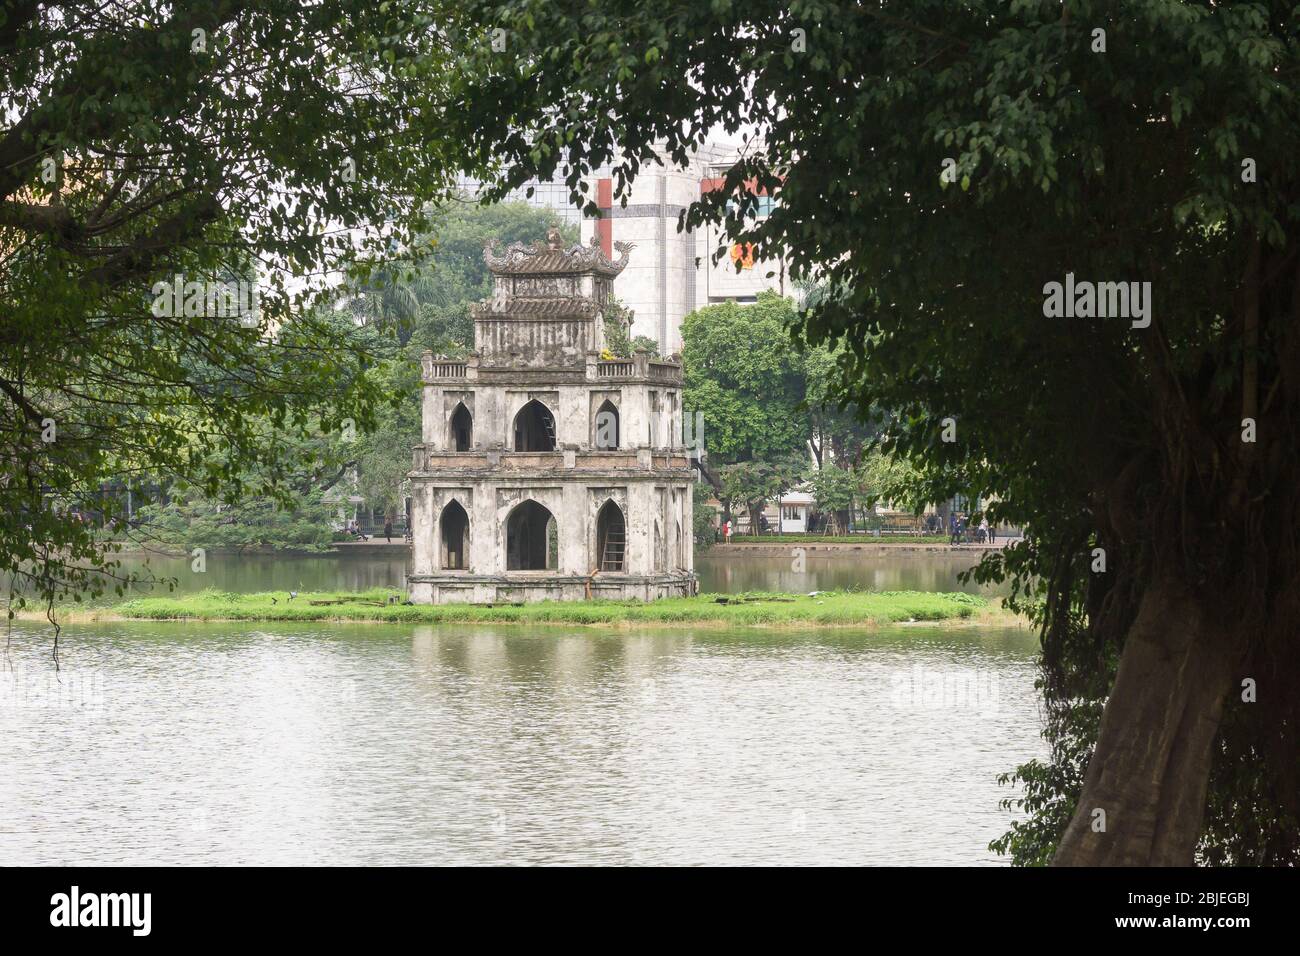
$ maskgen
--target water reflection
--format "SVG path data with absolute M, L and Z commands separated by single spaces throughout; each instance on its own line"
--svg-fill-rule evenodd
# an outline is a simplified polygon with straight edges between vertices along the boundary
M 986 592 L 979 585 L 962 583 L 958 576 L 977 562 L 979 555 L 971 551 L 954 550 L 949 552 L 903 553 L 880 556 L 857 555 L 851 552 L 832 557 L 808 554 L 797 563 L 793 557 L 705 554 L 698 557 L 702 589 L 723 594 L 752 590 L 772 590 L 800 593 L 810 591 L 854 588 L 874 591 L 899 590 Z M 802 565 L 802 570 L 795 571 L 796 564 Z
M 99 676 L 99 709 L 57 699 L 5 699 L 0 707 L 0 804 L 6 808 L 0 863 L 837 863 L 976 864 L 993 862 L 984 845 L 1008 826 L 995 776 L 1040 751 L 1031 635 L 1015 629 L 906 627 L 867 631 L 637 631 L 371 626 L 119 625 L 69 627 L 64 634 L 64 667 Z M 30 624 L 15 629 L 9 676 L 48 669 L 48 634 Z

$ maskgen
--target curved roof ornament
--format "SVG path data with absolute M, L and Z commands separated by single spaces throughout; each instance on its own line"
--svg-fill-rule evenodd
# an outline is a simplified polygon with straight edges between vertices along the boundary
M 594 273 L 609 278 L 616 276 L 626 268 L 634 243 L 618 242 L 613 245 L 621 255 L 617 261 L 612 261 L 602 253 L 600 236 L 593 236 L 589 245 L 573 244 L 566 249 L 561 246 L 557 231 L 553 230 L 546 241 L 538 241 L 531 244 L 516 242 L 511 244 L 502 252 L 496 239 L 489 239 L 484 247 L 484 261 L 492 273 L 513 275 L 568 274 Z
M 620 273 L 627 265 L 630 257 L 630 253 L 635 249 L 635 243 L 619 241 L 613 244 L 613 248 L 619 252 L 620 256 L 617 262 L 610 262 L 610 265 L 615 268 L 615 274 Z M 605 262 L 609 262 L 606 258 Z

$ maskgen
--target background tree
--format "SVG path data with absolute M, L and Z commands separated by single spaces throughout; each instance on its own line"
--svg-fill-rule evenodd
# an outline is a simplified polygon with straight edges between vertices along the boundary
M 800 350 L 804 380 L 803 409 L 808 418 L 809 430 L 808 444 L 818 467 L 836 466 L 843 468 L 853 467 L 862 457 L 869 441 L 878 431 L 877 416 L 861 414 L 856 405 L 845 402 L 839 385 L 846 356 L 842 345 L 833 346 L 804 344 Z M 792 310 L 789 323 L 794 326 L 797 320 Z
M 105 556 L 91 529 L 69 516 L 94 502 L 110 525 L 123 518 L 125 502 L 95 499 L 103 482 L 178 481 L 229 502 L 246 495 L 251 466 L 258 489 L 273 494 L 307 462 L 280 458 L 349 422 L 361 431 L 372 425 L 385 399 L 370 373 L 377 359 L 350 323 L 336 323 L 302 306 L 324 282 L 360 260 L 375 262 L 410 243 L 426 203 L 446 194 L 461 163 L 445 128 L 447 55 L 430 3 L 383 11 L 371 2 L 213 2 L 179 4 L 8 4 L 0 24 L 0 298 L 0 567 L 16 590 L 51 601 L 62 593 L 100 590 Z M 203 285 L 232 277 L 257 282 L 258 307 L 224 314 L 202 293 L 169 304 L 158 295 L 177 279 Z M 292 435 L 303 441 L 266 442 L 268 435 Z
M 762 292 L 754 305 L 727 303 L 703 307 L 684 317 L 682 331 L 685 374 L 684 407 L 689 415 L 699 410 L 704 416 L 704 438 L 710 462 L 719 465 L 755 462 L 782 466 L 795 459 L 794 471 L 800 472 L 809 455 L 821 466 L 852 467 L 861 455 L 870 430 L 832 389 L 842 350 L 819 346 L 801 346 L 791 335 L 799 315 L 792 301 L 773 292 Z M 732 498 L 727 483 L 706 464 L 701 470 L 724 505 L 725 516 L 729 519 Z M 743 469 L 736 474 L 754 475 L 758 472 Z
M 478 143 L 510 164 L 500 188 L 562 168 L 577 195 L 589 170 L 608 163 L 619 187 L 661 148 L 680 164 L 712 130 L 762 130 L 716 189 L 683 214 L 684 224 L 720 223 L 726 236 L 783 256 L 795 280 L 819 277 L 847 293 L 815 307 L 801 324 L 809 344 L 844 343 L 843 390 L 858 406 L 897 412 L 880 439 L 915 464 L 917 497 L 997 496 L 991 517 L 1029 526 L 1022 544 L 984 558 L 979 577 L 1012 580 L 1016 605 L 1033 612 L 1042 632 L 1045 700 L 1053 716 L 1106 699 L 1084 776 L 1054 775 L 1074 816 L 1053 835 L 1058 864 L 1118 864 L 1300 861 L 1300 516 L 1294 489 L 1300 485 L 1300 140 L 1300 59 L 1291 6 L 1282 2 L 1152 3 L 903 0 L 885 5 L 801 1 L 654 7 L 623 0 L 599 3 L 468 2 L 470 21 L 509 30 L 509 50 L 490 53 L 477 35 L 466 46 L 459 115 Z M 1150 282 L 1146 306 L 1108 317 L 1051 314 L 1044 297 L 1068 276 L 1091 282 Z M 753 217 L 759 189 L 777 198 L 770 216 Z
M 188 489 L 175 491 L 167 504 L 150 504 L 140 509 L 140 519 L 148 524 L 152 538 L 161 543 L 186 549 L 277 550 L 326 551 L 333 545 L 333 510 L 318 490 L 310 490 L 289 507 L 278 506 L 275 500 L 262 496 L 245 498 L 233 503 L 223 503 Z
M 634 312 L 616 297 L 611 297 L 606 307 L 604 315 L 604 327 L 607 351 L 612 357 L 629 358 L 640 348 L 654 357 L 659 357 L 658 342 L 644 335 L 631 336 L 630 332 L 634 318 Z
M 805 453 L 809 432 L 808 417 L 799 407 L 804 397 L 805 382 L 801 357 L 793 346 L 787 326 L 794 320 L 793 304 L 775 293 L 762 293 L 754 306 L 724 303 L 695 310 L 683 319 L 682 330 L 685 383 L 682 406 L 688 416 L 702 411 L 704 436 L 709 463 L 718 465 L 748 462 L 771 463 Z M 724 519 L 730 519 L 733 496 L 720 476 L 706 464 L 701 470 L 724 505 Z
M 720 497 L 728 516 L 734 504 L 738 503 L 747 511 L 751 535 L 762 534 L 762 514 L 768 503 L 777 500 L 798 482 L 802 471 L 802 462 L 791 458 L 771 462 L 750 460 L 721 466 L 717 469 L 721 487 Z
M 808 484 L 818 510 L 828 515 L 830 520 L 826 531 L 830 534 L 844 534 L 851 530 L 854 511 L 862 496 L 863 478 L 856 466 L 845 467 L 829 463 L 813 469 L 808 473 Z

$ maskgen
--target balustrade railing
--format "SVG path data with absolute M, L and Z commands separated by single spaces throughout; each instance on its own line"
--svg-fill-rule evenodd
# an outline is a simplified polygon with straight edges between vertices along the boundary
M 602 378 L 611 378 L 632 377 L 634 373 L 634 365 L 633 361 L 615 360 L 604 360 L 597 363 L 597 377 Z
M 676 381 L 680 376 L 681 369 L 679 365 L 668 363 L 651 362 L 649 365 L 649 378 L 662 381 Z
M 466 378 L 466 362 L 455 362 L 435 361 L 431 363 L 430 378 L 439 378 L 462 379 Z

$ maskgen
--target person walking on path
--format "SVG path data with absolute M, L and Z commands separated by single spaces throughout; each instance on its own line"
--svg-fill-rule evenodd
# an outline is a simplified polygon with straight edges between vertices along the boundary
M 954 512 L 950 514 L 949 523 L 950 545 L 956 545 L 959 540 L 959 527 L 957 514 Z
M 987 518 L 987 516 L 982 516 L 979 526 L 979 539 L 981 542 L 985 542 L 989 540 L 990 528 Z
M 384 534 L 387 543 L 391 543 L 391 539 L 393 531 L 393 525 L 391 517 L 386 517 L 384 527 Z

